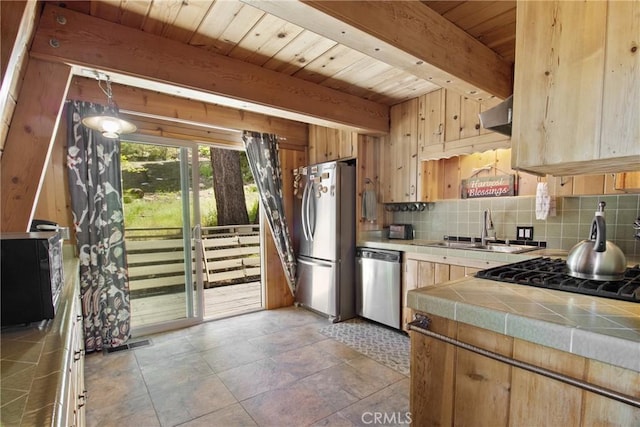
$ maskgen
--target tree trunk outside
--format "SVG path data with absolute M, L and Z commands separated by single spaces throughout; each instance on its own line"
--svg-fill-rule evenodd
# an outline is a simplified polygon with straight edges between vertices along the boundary
M 240 165 L 240 151 L 210 147 L 210 156 L 213 172 L 213 183 L 217 212 L 217 222 L 219 226 L 226 225 L 249 224 L 249 219 L 245 200 L 244 185 Z

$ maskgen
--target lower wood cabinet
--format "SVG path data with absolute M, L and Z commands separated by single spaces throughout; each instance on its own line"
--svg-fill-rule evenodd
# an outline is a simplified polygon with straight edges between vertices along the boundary
M 640 425 L 640 409 L 560 381 L 507 364 L 413 331 L 411 335 L 411 384 L 410 401 L 413 426 L 564 426 L 623 426 Z M 577 379 L 635 397 L 640 397 L 640 373 L 610 365 L 462 323 L 427 314 L 431 322 L 429 330 L 487 350 Z
M 85 404 L 87 396 L 84 380 L 84 359 L 85 355 L 82 320 L 81 303 L 78 289 L 73 294 L 73 301 L 69 311 L 69 338 L 66 350 L 65 373 L 68 379 L 63 382 L 61 409 L 63 412 L 61 419 L 66 421 L 63 425 L 78 427 L 85 425 Z
M 434 257 L 435 261 L 429 261 L 410 255 L 405 254 L 403 261 L 402 296 L 402 326 L 403 330 L 408 331 L 406 324 L 413 320 L 414 311 L 407 306 L 407 294 L 409 290 L 431 286 L 472 275 L 479 270 L 499 265 L 497 263 L 480 267 L 477 264 L 478 261 L 459 259 L 451 259 Z

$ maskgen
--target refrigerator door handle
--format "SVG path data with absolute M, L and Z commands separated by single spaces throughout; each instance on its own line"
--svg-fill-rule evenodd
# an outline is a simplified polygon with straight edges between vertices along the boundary
M 307 224 L 308 200 L 309 188 L 310 184 L 308 181 L 305 185 L 303 192 L 301 208 L 301 224 L 304 237 L 307 240 L 312 240 L 307 230 Z
M 304 213 L 303 211 L 304 222 L 306 226 L 307 241 L 313 241 L 313 233 L 311 227 L 311 214 L 310 216 L 311 208 L 311 199 L 313 195 L 313 182 L 308 182 L 306 189 L 306 202 L 304 206 Z
M 316 224 L 317 219 L 316 216 L 316 200 L 314 196 L 314 190 L 312 182 L 310 185 L 310 190 L 308 195 L 307 210 L 307 225 L 309 237 L 309 241 L 313 241 L 315 236 Z
M 332 263 L 320 260 L 308 261 L 302 258 L 298 258 L 297 261 L 298 263 L 307 265 L 311 266 L 315 266 L 319 265 L 322 266 L 331 267 Z

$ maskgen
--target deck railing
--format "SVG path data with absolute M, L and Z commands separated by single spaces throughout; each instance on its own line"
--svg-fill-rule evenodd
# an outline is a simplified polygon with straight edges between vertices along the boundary
M 138 228 L 125 230 L 130 289 L 133 297 L 183 291 L 185 277 L 184 256 L 184 242 L 181 228 Z M 260 247 L 259 226 L 250 224 L 202 228 L 203 277 L 205 288 L 255 281 L 260 279 Z M 192 239 L 191 254 L 195 255 Z M 197 264 L 194 259 L 194 269 Z

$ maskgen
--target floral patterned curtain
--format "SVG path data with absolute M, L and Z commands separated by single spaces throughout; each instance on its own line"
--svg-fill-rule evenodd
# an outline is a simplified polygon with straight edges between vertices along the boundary
M 265 214 L 274 238 L 276 247 L 284 269 L 288 285 L 292 295 L 295 295 L 296 261 L 284 211 L 282 192 L 282 183 L 281 170 L 278 153 L 279 149 L 277 135 L 246 131 L 242 134 L 249 165 L 257 185 L 263 208 L 265 209 Z
M 102 111 L 102 106 L 86 102 L 70 101 L 67 105 L 68 130 L 67 159 L 73 219 L 77 238 L 77 244 L 80 261 L 80 279 L 85 345 L 87 353 L 124 344 L 130 336 L 130 302 L 124 236 L 119 140 L 104 138 L 99 132 L 91 130 L 81 124 L 81 118 L 88 114 Z

